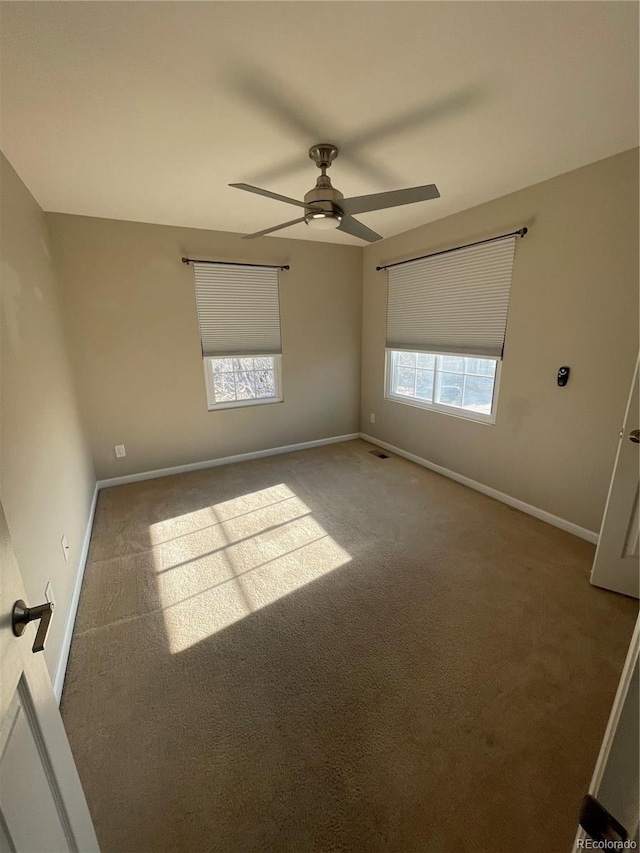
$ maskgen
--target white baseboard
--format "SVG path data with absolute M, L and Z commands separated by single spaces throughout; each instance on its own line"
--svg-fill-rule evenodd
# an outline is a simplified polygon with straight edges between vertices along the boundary
M 177 474 L 255 459 L 292 452 L 360 438 L 360 433 L 352 433 L 347 435 L 336 436 L 289 445 L 272 448 L 209 460 L 115 477 L 97 481 L 98 489 Z
M 80 595 L 86 564 L 99 488 L 99 484 L 96 482 L 94 489 L 81 552 L 70 606 L 66 621 L 62 644 L 55 675 L 53 686 L 55 696 L 58 703 L 60 703 L 72 639 Z
M 536 518 L 572 534 L 593 544 L 597 544 L 599 537 L 598 533 L 582 527 L 574 523 L 512 497 L 495 489 L 473 480 L 463 475 L 431 462 L 424 458 L 403 450 L 393 445 L 364 433 L 359 433 L 362 439 L 388 450 L 426 468 L 456 481 Z

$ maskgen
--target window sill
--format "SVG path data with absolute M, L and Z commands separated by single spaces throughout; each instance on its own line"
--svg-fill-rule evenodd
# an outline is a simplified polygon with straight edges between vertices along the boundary
M 495 414 L 488 415 L 448 406 L 441 404 L 437 404 L 423 403 L 415 399 L 396 396 L 387 394 L 384 399 L 393 402 L 398 403 L 423 410 L 445 415 L 488 426 L 495 426 Z
M 279 404 L 284 402 L 282 398 L 267 398 L 263 399 L 255 399 L 243 401 L 233 401 L 215 404 L 208 406 L 208 411 L 211 412 L 228 409 L 255 407 L 256 406 Z

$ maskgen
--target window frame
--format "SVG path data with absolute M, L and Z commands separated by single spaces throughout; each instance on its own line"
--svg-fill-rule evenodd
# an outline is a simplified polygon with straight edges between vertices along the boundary
M 276 404 L 284 402 L 282 390 L 282 373 L 281 364 L 282 358 L 281 354 L 267 353 L 248 353 L 244 354 L 236 354 L 232 356 L 203 356 L 203 364 L 208 411 L 212 411 L 253 406 Z M 265 398 L 216 402 L 213 378 L 214 374 L 210 362 L 223 358 L 272 358 L 274 365 L 274 381 L 276 396 Z
M 387 400 L 438 413 L 469 420 L 491 426 L 495 426 L 502 366 L 502 359 L 494 356 L 480 355 L 469 353 L 438 352 L 425 350 L 418 350 L 398 349 L 386 347 L 385 352 L 384 387 L 384 398 Z M 431 402 L 402 395 L 393 394 L 391 390 L 393 352 L 415 352 L 421 354 L 437 356 L 450 356 L 466 358 L 476 358 L 496 362 L 492 400 L 491 412 L 487 414 L 441 403 Z M 434 395 L 437 372 L 437 368 L 434 372 Z

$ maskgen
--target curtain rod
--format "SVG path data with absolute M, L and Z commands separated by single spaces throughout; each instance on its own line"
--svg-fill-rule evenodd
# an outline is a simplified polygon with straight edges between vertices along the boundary
M 186 264 L 195 263 L 222 265 L 229 265 L 268 268 L 283 270 L 290 270 L 290 265 L 275 265 L 250 263 L 232 262 L 228 262 L 207 260 L 182 257 L 182 263 Z
M 494 241 L 508 237 L 518 235 L 522 238 L 528 233 L 528 227 L 523 227 L 521 229 L 494 237 L 436 252 L 431 253 L 426 255 L 382 266 L 377 266 L 375 271 L 383 271 L 401 265 L 412 262 L 421 260 L 459 250 Z

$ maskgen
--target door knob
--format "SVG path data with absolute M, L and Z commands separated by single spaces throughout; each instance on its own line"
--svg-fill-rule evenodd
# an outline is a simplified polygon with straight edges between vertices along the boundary
M 14 635 L 18 637 L 22 635 L 27 625 L 31 622 L 36 620 L 40 620 L 32 650 L 33 653 L 44 651 L 45 642 L 54 608 L 52 601 L 29 609 L 23 599 L 15 602 L 12 613 L 12 625 Z
M 629 437 L 630 440 L 635 443 L 640 443 L 640 431 L 639 429 L 635 429 L 630 432 Z

